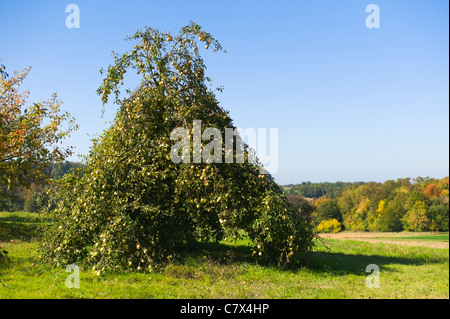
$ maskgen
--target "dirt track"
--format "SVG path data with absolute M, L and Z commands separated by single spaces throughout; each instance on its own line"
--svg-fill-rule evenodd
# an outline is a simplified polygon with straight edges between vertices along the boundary
M 449 242 L 442 241 L 428 240 L 403 239 L 397 240 L 393 237 L 403 238 L 401 237 L 417 237 L 423 235 L 428 235 L 436 233 L 419 233 L 421 234 L 404 232 L 400 233 L 381 233 L 379 232 L 375 233 L 353 232 L 341 232 L 343 233 L 329 234 L 319 234 L 323 238 L 363 241 L 375 243 L 382 243 L 395 244 L 407 246 L 421 246 L 435 248 L 445 249 L 449 249 Z M 380 237 L 386 237 L 385 239 Z

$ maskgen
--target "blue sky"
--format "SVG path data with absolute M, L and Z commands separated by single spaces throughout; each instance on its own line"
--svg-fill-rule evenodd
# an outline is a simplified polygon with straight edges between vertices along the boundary
M 131 42 L 124 41 L 125 37 L 146 26 L 175 33 L 190 21 L 195 21 L 219 40 L 228 53 L 214 55 L 207 51 L 203 55 L 215 87 L 223 84 L 225 90 L 217 95 L 222 106 L 229 111 L 236 125 L 243 128 L 278 128 L 279 142 L 279 167 L 274 176 L 279 183 L 284 184 L 306 181 L 381 181 L 403 177 L 427 176 L 441 178 L 449 175 L 449 33 L 448 1 L 435 0 L 407 1 L 352 0 L 332 1 L 230 1 L 136 1 L 9 1 L 1 0 L 0 5 L 0 57 L 9 72 L 33 66 L 25 85 L 31 92 L 30 102 L 49 98 L 55 91 L 64 103 L 64 108 L 77 118 L 80 129 L 67 141 L 76 147 L 76 152 L 86 154 L 91 144 L 91 138 L 105 129 L 114 118 L 116 105 L 107 105 L 103 119 L 101 99 L 95 93 L 102 80 L 99 70 L 112 62 L 111 51 L 122 52 L 130 48 Z M 365 24 L 366 16 L 365 7 L 373 2 L 380 7 L 380 29 L 368 29 Z M 66 6 L 73 3 L 80 7 L 80 29 L 66 29 Z

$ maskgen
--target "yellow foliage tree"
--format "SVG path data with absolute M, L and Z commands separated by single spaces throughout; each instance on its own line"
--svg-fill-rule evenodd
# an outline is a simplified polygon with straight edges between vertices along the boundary
M 342 230 L 342 226 L 337 219 L 332 219 L 330 220 L 325 220 L 321 221 L 317 228 L 317 232 L 336 233 Z
M 414 205 L 412 209 L 405 214 L 402 219 L 403 225 L 405 230 L 418 232 L 425 231 L 430 229 L 430 221 L 426 215 L 427 209 L 427 204 L 423 201 L 417 201 Z

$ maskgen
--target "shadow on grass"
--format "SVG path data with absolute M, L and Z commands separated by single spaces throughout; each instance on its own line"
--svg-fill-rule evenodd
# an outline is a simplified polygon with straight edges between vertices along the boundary
M 8 242 L 12 240 L 30 241 L 38 238 L 39 235 L 38 226 L 19 223 L 4 222 L 0 221 L 0 242 Z
M 178 255 L 180 263 L 188 259 L 197 258 L 202 258 L 212 260 L 220 264 L 227 265 L 237 263 L 256 263 L 254 256 L 252 255 L 252 251 L 251 247 L 242 244 L 235 247 L 234 246 L 222 243 L 208 242 L 198 242 Z
M 335 275 L 342 275 L 353 274 L 357 275 L 366 274 L 365 270 L 368 265 L 373 264 L 377 265 L 380 269 L 380 271 L 395 271 L 394 269 L 385 266 L 394 265 L 400 265 L 415 266 L 427 264 L 436 264 L 444 262 L 443 258 L 439 258 L 430 256 L 426 258 L 412 257 L 406 257 L 374 255 L 352 254 L 331 252 L 313 252 L 308 267 L 307 268 L 315 272 L 322 272 L 327 273 L 331 272 Z
M 370 254 L 370 251 L 365 254 L 335 252 L 331 251 L 312 251 L 307 263 L 303 268 L 317 273 L 331 273 L 336 276 L 352 274 L 357 275 L 367 275 L 365 270 L 368 265 L 373 264 L 377 265 L 381 271 L 396 271 L 388 265 L 402 265 L 415 266 L 427 264 L 437 264 L 445 262 L 447 259 L 443 257 L 429 255 L 419 256 L 410 255 L 400 256 L 385 256 L 377 254 Z M 178 261 L 183 263 L 190 258 L 205 258 L 216 262 L 223 265 L 229 265 L 235 263 L 244 263 L 252 265 L 258 264 L 253 256 L 251 247 L 243 245 L 239 245 L 236 247 L 221 243 L 198 243 L 194 249 L 188 249 L 185 253 L 180 255 Z M 279 271 L 295 271 L 300 269 L 287 267 Z M 272 268 L 277 266 L 259 263 L 259 266 Z
M 5 216 L 0 216 L 0 242 L 8 242 L 12 240 L 30 241 L 34 240 L 39 239 L 41 232 L 41 228 L 45 223 L 40 220 L 22 216 L 15 216 L 13 214 Z

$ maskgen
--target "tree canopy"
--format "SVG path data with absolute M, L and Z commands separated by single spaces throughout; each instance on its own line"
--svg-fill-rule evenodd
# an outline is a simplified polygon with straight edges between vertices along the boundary
M 415 231 L 449 231 L 449 188 L 448 177 L 436 179 L 418 177 L 412 180 L 408 178 L 399 179 L 395 181 L 391 180 L 384 183 L 366 183 L 362 185 L 348 188 L 337 199 L 343 218 L 345 228 L 351 230 L 392 231 L 400 231 L 404 230 Z

